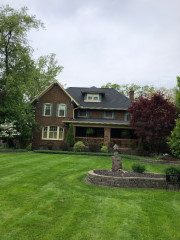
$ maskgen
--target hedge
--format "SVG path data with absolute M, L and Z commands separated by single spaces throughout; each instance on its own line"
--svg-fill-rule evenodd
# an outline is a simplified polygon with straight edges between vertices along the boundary
M 115 154 L 111 153 L 107 153 L 95 152 L 80 152 L 66 151 L 50 150 L 35 150 L 32 152 L 39 153 L 43 153 L 58 154 L 64 154 L 79 155 L 83 155 L 98 156 L 105 156 L 105 157 L 109 156 L 113 156 Z

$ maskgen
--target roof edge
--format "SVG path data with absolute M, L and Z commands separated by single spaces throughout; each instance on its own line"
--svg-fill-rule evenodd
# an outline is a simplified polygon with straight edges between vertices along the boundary
M 54 81 L 40 93 L 33 98 L 30 103 L 32 104 L 37 98 L 41 98 L 50 88 L 52 88 L 55 83 L 63 90 L 65 94 L 79 106 L 79 103 L 68 93 L 60 83 L 56 80 Z

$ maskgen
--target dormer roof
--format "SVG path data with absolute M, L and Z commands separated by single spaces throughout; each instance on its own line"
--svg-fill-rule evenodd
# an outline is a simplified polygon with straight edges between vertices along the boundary
M 93 87 L 89 88 L 77 87 L 70 87 L 65 90 L 80 104 L 78 105 L 82 108 L 102 109 L 110 109 L 125 110 L 129 107 L 131 102 L 130 99 L 125 96 L 119 92 L 114 89 L 108 88 L 99 88 Z M 101 102 L 90 102 L 84 101 L 84 94 L 85 94 L 88 93 L 102 94 L 102 98 Z

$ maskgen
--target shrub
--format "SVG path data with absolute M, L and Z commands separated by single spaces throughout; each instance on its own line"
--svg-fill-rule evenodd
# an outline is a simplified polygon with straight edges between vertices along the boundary
M 104 146 L 104 143 L 103 142 L 99 142 L 98 145 L 100 149 Z
M 134 172 L 143 173 L 146 169 L 147 168 L 143 165 L 138 163 L 136 163 L 132 165 L 132 169 Z
M 103 145 L 101 149 L 101 152 L 106 153 L 108 152 L 108 150 L 107 146 Z
M 169 167 L 165 169 L 165 174 L 168 175 L 180 175 L 180 168 L 176 167 L 172 167 L 174 166 L 170 167 Z
M 83 142 L 79 141 L 75 143 L 73 148 L 75 152 L 82 152 L 85 146 Z
M 69 145 L 70 147 L 74 147 L 73 146 L 75 143 L 75 139 L 73 130 L 73 126 L 74 125 L 70 124 L 67 134 L 66 141 Z
M 26 148 L 27 151 L 31 151 L 32 149 L 32 143 L 30 143 Z

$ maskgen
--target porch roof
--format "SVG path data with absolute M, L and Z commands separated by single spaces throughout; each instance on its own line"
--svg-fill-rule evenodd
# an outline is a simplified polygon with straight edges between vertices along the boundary
M 103 124 L 118 125 L 125 125 L 129 126 L 130 125 L 130 121 L 125 121 L 110 119 L 89 119 L 81 118 L 77 118 L 75 119 L 71 119 L 66 121 L 62 121 L 68 123 L 74 122 L 72 123 L 78 123 L 93 124 Z

